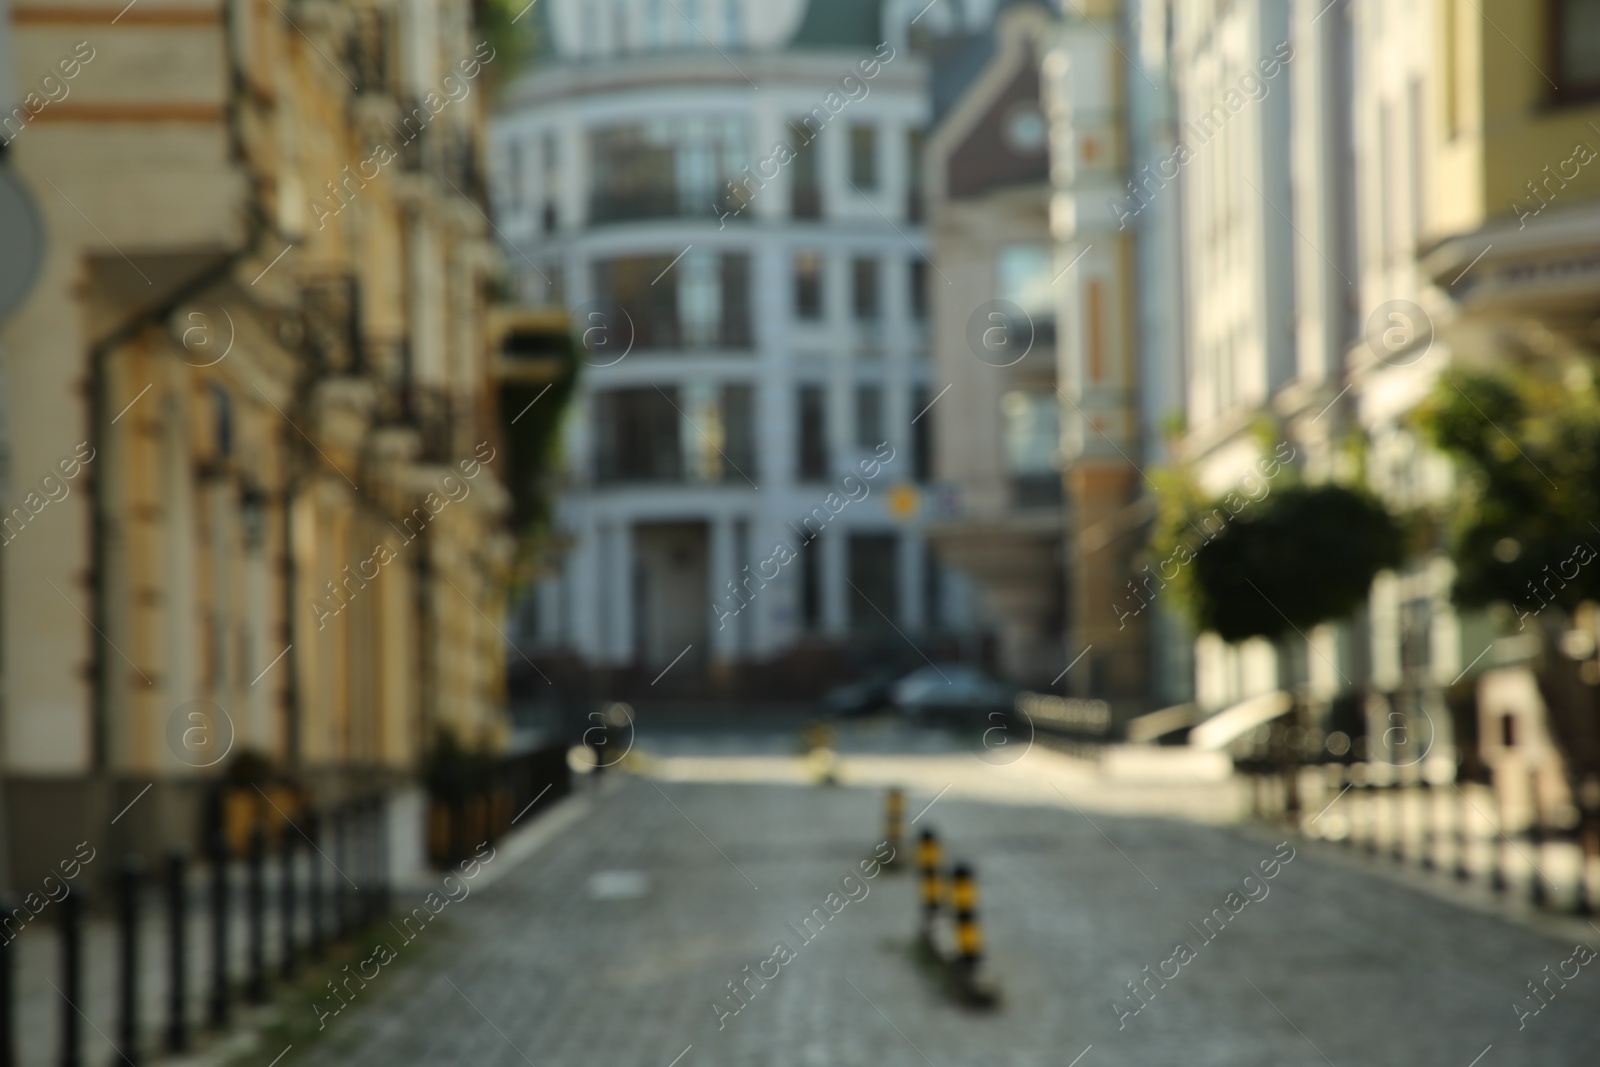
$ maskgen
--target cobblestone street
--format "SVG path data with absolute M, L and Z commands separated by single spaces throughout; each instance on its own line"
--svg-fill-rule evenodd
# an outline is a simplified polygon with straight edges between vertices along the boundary
M 909 954 L 916 919 L 916 875 L 879 873 L 807 943 L 791 927 L 813 912 L 882 838 L 882 791 L 872 788 L 672 781 L 618 775 L 594 799 L 594 812 L 449 913 L 424 965 L 384 973 L 301 1062 L 385 1066 L 449 1063 L 575 1067 L 594 1065 L 913 1065 L 1004 1064 L 1427 1065 L 1573 1065 L 1593 1043 L 1600 979 L 1586 966 L 1520 1031 L 1513 1000 L 1533 1005 L 1527 983 L 1565 967 L 1574 945 L 1416 893 L 1302 841 L 1283 848 L 1260 832 L 1070 806 L 992 803 L 946 794 L 910 830 L 936 826 L 951 858 L 973 861 L 980 876 L 988 968 L 1004 992 L 1000 1012 L 974 1015 L 945 1003 Z M 735 1006 L 728 984 L 763 965 L 782 941 L 795 953 L 737 1015 L 717 1016 Z M 1127 983 L 1165 969 L 1180 940 L 1194 951 L 1171 981 L 1150 980 L 1144 1010 L 1119 1020 L 1111 1001 L 1138 1007 Z M 1254 899 L 1232 898 L 1232 921 L 1199 926 L 1235 892 Z M 1243 879 L 1290 852 L 1269 881 Z M 934 798 L 912 791 L 908 819 Z

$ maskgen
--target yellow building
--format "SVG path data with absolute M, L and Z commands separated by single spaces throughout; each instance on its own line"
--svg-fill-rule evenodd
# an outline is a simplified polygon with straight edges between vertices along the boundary
M 242 753 L 255 753 L 322 802 L 405 779 L 441 726 L 469 745 L 504 743 L 502 580 L 511 558 L 504 456 L 495 427 L 484 320 L 495 263 L 478 160 L 487 81 L 500 57 L 472 24 L 469 6 L 375 2 L 143 0 L 136 5 L 38 0 L 11 8 L 21 107 L 1 118 L 11 163 L 34 192 L 48 237 L 45 265 L 25 304 L 0 326 L 10 462 L 0 560 L 4 582 L 3 754 L 13 879 L 50 862 L 63 843 L 87 838 L 144 851 L 195 844 L 201 789 Z

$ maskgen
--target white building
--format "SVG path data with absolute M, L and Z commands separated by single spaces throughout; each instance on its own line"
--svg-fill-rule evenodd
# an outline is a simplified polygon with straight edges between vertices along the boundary
M 824 641 L 861 633 L 926 635 L 960 612 L 954 580 L 940 574 L 920 535 L 932 502 L 919 488 L 929 467 L 928 432 L 938 409 L 927 366 L 926 299 L 939 282 L 926 259 L 918 160 L 929 111 L 924 63 L 909 51 L 906 29 L 916 7 L 821 0 L 546 0 L 532 11 L 546 55 L 504 94 L 492 135 L 494 208 L 527 304 L 568 306 L 586 346 L 579 390 L 564 440 L 567 477 L 556 519 L 571 550 L 538 588 L 531 627 L 542 647 L 569 649 L 597 667 L 641 667 L 651 677 L 688 649 L 680 668 L 772 659 L 811 637 Z

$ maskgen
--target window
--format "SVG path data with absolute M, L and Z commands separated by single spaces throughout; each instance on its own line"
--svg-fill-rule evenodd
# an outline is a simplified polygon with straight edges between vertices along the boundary
M 826 393 L 822 385 L 802 385 L 798 393 L 798 439 L 797 443 L 798 465 L 798 480 L 803 481 L 821 481 L 827 479 L 829 472 L 826 427 Z
M 926 320 L 928 313 L 928 262 L 919 257 L 910 261 L 909 266 L 910 296 L 909 303 L 913 318 L 919 321 Z
M 595 397 L 596 480 L 602 483 L 627 482 L 675 482 L 683 479 L 683 460 L 680 445 L 680 417 L 677 407 L 677 389 L 645 387 L 600 392 Z
M 934 412 L 929 410 L 931 403 L 926 386 L 916 386 L 912 392 L 912 422 L 911 426 L 913 478 L 917 483 L 926 483 L 932 477 L 932 423 Z
M 821 566 L 820 548 L 816 535 L 811 535 L 800 545 L 801 617 L 802 625 L 805 631 L 814 633 L 820 630 L 822 625 Z
M 894 630 L 891 621 L 899 615 L 898 548 L 899 537 L 891 534 L 851 534 L 848 543 L 849 554 L 848 567 L 851 584 L 849 622 L 852 631 L 870 633 Z
M 914 129 L 907 132 L 907 172 L 908 176 L 906 218 L 912 222 L 919 222 L 923 220 L 924 206 L 924 184 L 923 165 L 925 138 L 924 130 Z
M 822 257 L 817 253 L 807 252 L 796 255 L 794 263 L 795 277 L 795 314 L 797 318 L 814 321 L 824 318 Z
M 1012 324 L 1013 328 L 1025 330 L 1031 322 L 1034 348 L 1051 343 L 1054 337 L 1055 303 L 1052 283 L 1054 272 L 1052 251 L 1049 245 L 1019 244 L 1002 247 L 996 264 L 998 297 L 1018 305 L 1027 316 L 1028 323 Z M 1018 338 L 1025 346 L 1026 338 Z
M 856 257 L 852 263 L 852 291 L 853 309 L 856 319 L 863 321 L 877 320 L 880 315 L 879 276 L 879 264 L 877 260 L 869 257 Z
M 857 386 L 855 412 L 855 443 L 859 448 L 871 450 L 886 440 L 884 429 L 884 399 L 882 386 L 877 384 L 863 384 Z
M 521 141 L 512 140 L 507 147 L 508 167 L 508 175 L 507 204 L 512 212 L 520 212 L 523 201 L 523 154 Z
M 1560 97 L 1581 98 L 1600 95 L 1600 0 L 1554 0 L 1554 32 L 1557 93 Z
M 923 561 L 923 596 L 924 630 L 935 631 L 942 629 L 944 619 L 943 570 L 934 552 L 929 550 L 924 552 Z
M 755 191 L 750 189 L 741 197 L 729 187 L 750 162 L 746 124 L 741 119 L 729 117 L 695 117 L 634 123 L 592 130 L 588 138 L 594 178 L 589 202 L 591 218 L 597 223 L 671 217 L 710 217 L 738 211 Z
M 554 234 L 558 225 L 558 208 L 561 187 L 560 162 L 556 135 L 552 132 L 543 135 L 543 192 L 544 204 L 541 214 L 545 232 Z
M 723 472 L 722 480 L 744 485 L 746 477 L 752 480 L 758 478 L 755 439 L 754 388 L 747 384 L 731 384 L 722 386 L 721 404 L 722 422 L 722 453 L 731 469 Z
M 724 43 L 731 48 L 739 47 L 742 43 L 743 34 L 741 0 L 724 0 Z
M 1010 479 L 1013 502 L 1018 506 L 1046 506 L 1059 504 L 1062 494 L 1060 474 L 1060 405 L 1055 393 L 1014 390 L 1004 394 L 1001 399 L 1002 430 L 1006 471 Z
M 815 139 L 816 135 L 807 126 L 795 122 L 791 127 L 792 140 L 791 146 L 796 154 L 789 167 L 791 178 L 791 214 L 794 218 L 817 219 L 822 217 L 822 203 L 818 154 Z
M 876 128 L 865 125 L 855 125 L 850 128 L 850 170 L 852 183 L 863 192 L 875 189 L 877 185 L 877 147 Z
M 595 263 L 595 293 L 599 299 L 613 303 L 623 310 L 633 326 L 636 349 L 747 348 L 752 344 L 749 311 L 749 256 L 694 248 L 675 262 L 671 254 L 604 260 Z

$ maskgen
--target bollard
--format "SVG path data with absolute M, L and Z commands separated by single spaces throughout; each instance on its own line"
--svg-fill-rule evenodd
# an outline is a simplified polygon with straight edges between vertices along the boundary
M 82 893 L 69 891 L 61 902 L 60 921 L 61 1038 L 59 1064 L 63 1067 L 82 1067 L 81 1030 L 77 1005 L 81 999 L 81 925 Z
M 187 899 L 186 860 L 182 853 L 174 851 L 168 855 L 166 874 L 168 940 L 168 1021 L 166 1037 L 166 1049 L 172 1053 L 182 1053 L 188 1050 L 186 1002 L 186 939 Z
M 295 838 L 290 825 L 286 822 L 280 826 L 280 934 L 281 976 L 286 980 L 294 978 L 298 972 L 295 939 L 296 898 L 295 867 Z
M 251 831 L 247 867 L 247 963 L 248 969 L 247 994 L 251 1002 L 257 1004 L 265 1003 L 267 999 L 265 948 L 265 875 L 266 837 L 262 827 L 258 825 Z
M 891 788 L 886 795 L 886 813 L 885 839 L 891 850 L 891 859 L 883 865 L 886 869 L 898 867 L 902 841 L 905 798 L 903 790 L 899 788 Z
M 923 941 L 932 946 L 933 926 L 938 911 L 941 895 L 939 868 L 941 861 L 941 851 L 937 835 L 929 828 L 921 832 L 917 853 L 918 866 L 922 876 L 921 890 L 922 902 L 922 917 L 921 926 Z
M 119 875 L 119 906 L 118 911 L 120 950 L 119 997 L 119 1029 L 121 1057 L 132 1067 L 138 1063 L 138 988 L 139 968 L 138 945 L 139 898 L 142 878 L 142 864 L 136 856 L 124 859 Z
M 315 856 L 308 853 L 307 905 L 309 925 L 309 947 L 311 958 L 321 960 L 325 953 L 324 927 L 323 923 L 322 858 L 317 843 L 321 838 L 321 815 L 312 811 L 307 820 L 307 836 Z
M 969 984 L 975 973 L 981 954 L 981 935 L 977 920 L 978 893 L 971 867 L 961 862 L 953 868 L 951 878 L 951 906 L 954 916 L 958 974 Z
M 219 831 L 211 844 L 209 860 L 211 879 L 210 893 L 211 981 L 208 1009 L 208 1021 L 213 1028 L 220 1029 L 228 1025 L 230 1015 L 228 962 L 229 852 L 225 836 Z
M 15 992 L 14 953 L 11 948 L 12 941 L 6 941 L 0 948 L 0 1067 L 18 1067 L 14 1003 Z M 8 894 L 0 894 L 0 914 L 9 918 L 14 910 L 22 906 L 15 898 Z

